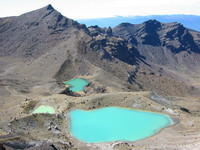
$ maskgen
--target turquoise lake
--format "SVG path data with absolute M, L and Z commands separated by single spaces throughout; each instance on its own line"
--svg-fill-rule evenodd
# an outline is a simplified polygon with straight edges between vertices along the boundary
M 83 91 L 84 87 L 88 85 L 90 83 L 88 81 L 81 78 L 75 78 L 77 79 L 73 79 L 69 81 L 66 81 L 63 83 L 70 86 L 69 90 L 73 91 L 74 92 L 78 92 Z
M 88 143 L 108 142 L 115 141 L 135 141 L 144 139 L 151 136 L 155 134 L 163 128 L 167 127 L 174 124 L 172 119 L 168 115 L 157 113 L 128 109 L 116 107 L 108 107 L 104 108 L 88 111 L 80 110 L 73 110 L 69 112 L 70 122 L 70 134 L 79 140 Z

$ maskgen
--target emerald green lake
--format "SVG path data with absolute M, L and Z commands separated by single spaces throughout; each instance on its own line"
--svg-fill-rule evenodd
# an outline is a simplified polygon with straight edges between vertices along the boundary
M 167 127 L 174 124 L 172 119 L 168 115 L 157 113 L 134 110 L 116 107 L 107 107 L 90 111 L 78 110 L 73 110 L 69 112 L 70 122 L 70 134 L 79 140 L 88 143 L 108 142 L 115 141 L 135 141 L 144 139 L 151 136 L 155 134 L 163 128 Z
M 33 113 L 45 113 L 54 114 L 55 113 L 55 109 L 53 107 L 49 106 L 42 105 L 38 107 L 38 108 L 33 111 Z
M 78 92 L 83 91 L 84 87 L 88 85 L 90 83 L 88 81 L 81 78 L 77 78 L 69 81 L 66 81 L 63 83 L 70 86 L 69 90 L 73 91 L 74 92 Z

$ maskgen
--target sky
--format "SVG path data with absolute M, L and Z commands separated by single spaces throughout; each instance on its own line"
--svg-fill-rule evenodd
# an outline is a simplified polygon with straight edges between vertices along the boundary
M 22 14 L 45 6 L 51 3 L 54 8 L 68 18 L 77 19 L 105 18 L 119 16 L 132 16 L 159 15 L 181 14 L 200 15 L 200 0 L 0 0 L 0 17 L 17 16 Z

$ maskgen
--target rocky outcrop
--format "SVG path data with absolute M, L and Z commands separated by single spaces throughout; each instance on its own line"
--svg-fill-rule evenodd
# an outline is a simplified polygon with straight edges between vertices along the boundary
M 187 68 L 193 70 L 199 70 L 199 66 L 200 54 L 199 56 L 200 48 L 198 41 L 197 43 L 197 38 L 199 34 L 198 32 L 194 32 L 186 28 L 179 23 L 161 23 L 155 20 L 150 20 L 140 24 L 136 24 L 124 23 L 119 25 L 113 29 L 113 35 L 117 36 L 122 38 L 139 52 L 139 54 L 145 57 L 146 62 L 155 64 L 162 65 L 171 69 L 177 70 L 177 69 L 181 70 L 181 68 Z M 193 62 L 197 59 L 198 61 Z
M 182 25 L 178 23 L 173 23 L 175 24 L 171 24 L 171 26 L 167 25 L 168 24 L 163 25 L 166 29 L 165 31 L 161 37 L 162 41 L 162 46 L 164 46 L 168 48 L 174 53 L 178 53 L 182 51 L 185 51 L 198 53 L 200 52 L 200 48 L 198 46 L 196 42 L 195 44 L 194 37 L 193 39 L 192 35 L 188 29 L 187 29 Z
M 142 24 L 137 24 L 137 25 L 126 23 L 121 24 L 113 29 L 114 32 L 113 32 L 115 36 L 117 36 L 121 37 L 131 44 L 135 45 L 140 44 L 154 46 L 164 47 L 168 48 L 174 53 L 178 53 L 182 51 L 184 51 L 199 52 L 200 51 L 197 43 L 195 43 L 194 39 L 189 29 L 185 28 L 184 26 L 179 23 L 161 23 L 155 20 L 151 20 L 147 21 Z

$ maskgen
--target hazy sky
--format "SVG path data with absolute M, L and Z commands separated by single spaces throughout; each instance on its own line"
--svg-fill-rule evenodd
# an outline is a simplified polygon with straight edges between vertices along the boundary
M 46 6 L 48 4 L 52 4 L 53 7 L 60 12 L 65 16 L 69 18 L 75 19 L 90 18 L 103 18 L 117 16 L 123 16 L 146 15 L 150 15 L 173 14 L 185 14 L 200 15 L 200 0 L 0 0 L 0 17 L 21 15 L 20 14 Z

